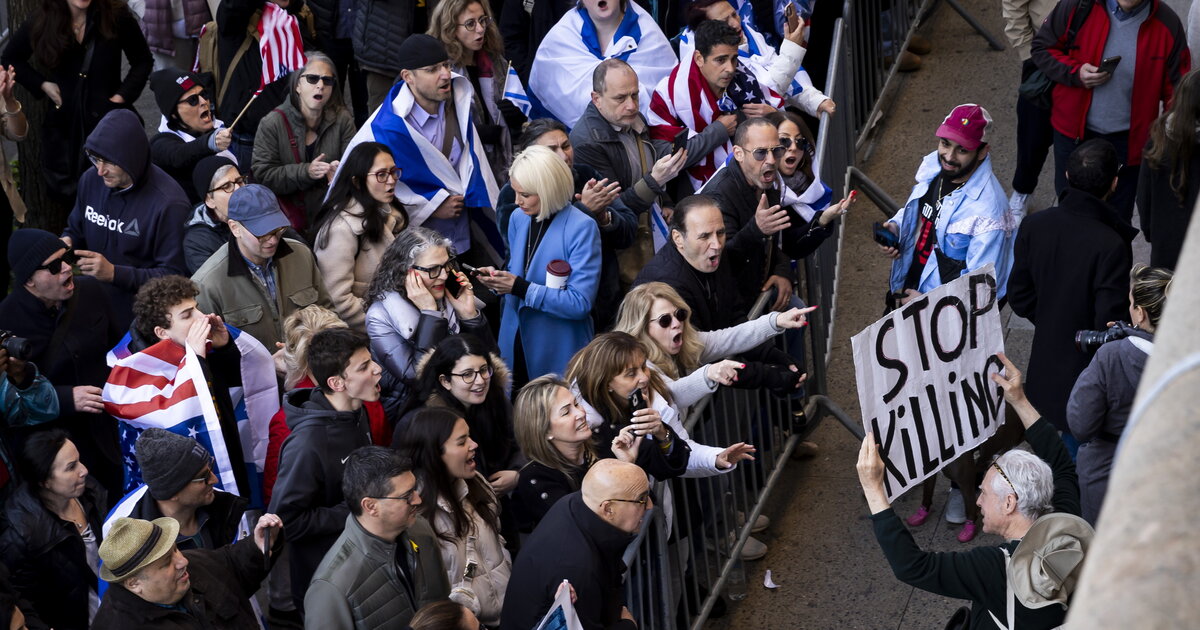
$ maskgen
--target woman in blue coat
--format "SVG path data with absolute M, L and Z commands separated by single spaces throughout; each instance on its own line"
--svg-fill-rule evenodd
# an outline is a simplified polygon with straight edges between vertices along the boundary
M 570 357 L 592 339 L 593 328 L 590 316 L 597 291 L 601 266 L 600 235 L 595 221 L 572 204 L 574 193 L 572 173 L 565 163 L 547 147 L 531 146 L 516 157 L 510 169 L 510 180 L 520 212 L 513 214 L 508 226 L 509 260 L 507 272 L 488 267 L 480 269 L 480 281 L 504 296 L 499 341 L 502 356 L 514 369 L 514 390 L 531 379 L 549 373 L 562 373 Z M 560 279 L 552 276 L 548 285 L 548 267 L 553 262 L 558 275 L 567 274 L 561 288 L 553 288 Z

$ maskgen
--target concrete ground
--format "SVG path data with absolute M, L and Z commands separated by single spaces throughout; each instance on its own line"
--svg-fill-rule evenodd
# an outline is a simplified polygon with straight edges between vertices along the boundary
M 875 540 L 855 470 L 859 442 L 833 420 L 827 419 L 812 437 L 822 448 L 817 459 L 790 463 L 766 511 L 774 523 L 760 539 L 771 548 L 765 559 L 747 564 L 749 595 L 723 618 L 706 624 L 710 630 L 742 628 L 869 629 L 925 630 L 942 627 L 954 610 L 965 603 L 908 587 L 895 579 Z M 994 51 L 948 6 L 942 5 L 920 31 L 934 44 L 920 71 L 902 77 L 867 160 L 858 165 L 898 202 L 907 198 L 919 160 L 937 146 L 933 134 L 946 114 L 958 103 L 973 102 L 986 106 L 995 120 L 991 152 L 994 172 L 1008 191 L 1015 166 L 1016 88 L 1020 79 L 1020 61 L 1015 50 Z M 870 225 L 884 216 L 863 197 L 846 220 L 839 283 L 839 315 L 829 372 L 831 397 L 853 418 L 860 418 L 850 338 L 879 317 L 889 266 L 870 239 Z M 913 531 L 918 543 L 926 550 L 953 551 L 1001 542 L 997 536 L 981 534 L 964 546 L 955 539 L 959 527 L 942 520 L 949 483 L 942 477 L 933 504 L 935 516 Z M 1034 327 L 1005 309 L 1007 354 L 1022 368 L 1026 366 Z M 1003 22 L 999 1 L 962 0 L 962 4 L 996 37 L 1003 39 Z M 1038 211 L 1054 204 L 1051 156 L 1030 207 Z M 920 491 L 902 496 L 894 506 L 903 518 L 918 508 Z M 1135 261 L 1148 262 L 1148 245 L 1139 237 L 1135 247 Z M 767 568 L 780 588 L 771 591 L 761 586 Z M 1189 0 L 1168 2 L 1185 17 Z

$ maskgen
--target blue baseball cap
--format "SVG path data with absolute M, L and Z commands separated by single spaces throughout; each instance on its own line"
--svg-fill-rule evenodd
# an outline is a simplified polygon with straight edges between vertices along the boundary
M 291 225 L 289 220 L 280 208 L 275 194 L 268 188 L 260 184 L 250 184 L 233 191 L 228 206 L 228 218 L 237 221 L 256 236 L 263 236 L 277 229 Z

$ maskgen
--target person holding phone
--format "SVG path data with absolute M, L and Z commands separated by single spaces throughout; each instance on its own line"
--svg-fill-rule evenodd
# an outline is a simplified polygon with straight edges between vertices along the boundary
M 489 341 L 493 337 L 480 303 L 475 297 L 471 282 L 453 261 L 453 247 L 449 239 L 428 228 L 412 227 L 402 232 L 385 251 L 366 295 L 366 326 L 373 356 L 406 387 L 405 399 L 416 390 L 417 362 L 423 353 L 449 335 L 465 331 Z
M 1055 82 L 1050 122 L 1054 129 L 1055 189 L 1060 197 L 1068 185 L 1065 172 L 1070 153 L 1083 142 L 1096 137 L 1109 141 L 1117 150 L 1122 163 L 1116 191 L 1109 200 L 1127 222 L 1131 220 L 1143 151 L 1152 122 L 1159 116 L 1163 106 L 1171 102 L 1177 84 L 1192 66 L 1183 24 L 1171 8 L 1159 0 L 1114 0 L 1102 4 L 1093 0 L 1064 0 L 1051 12 L 1033 40 L 1032 59 L 1047 77 Z

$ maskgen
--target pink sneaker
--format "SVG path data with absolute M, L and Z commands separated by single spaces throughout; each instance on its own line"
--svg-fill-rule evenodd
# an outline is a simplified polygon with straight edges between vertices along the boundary
M 912 527 L 916 527 L 925 523 L 931 513 L 927 506 L 922 505 L 915 513 L 906 520 L 907 524 Z
M 966 520 L 957 536 L 957 540 L 962 543 L 970 542 L 977 535 L 976 526 L 973 520 Z

